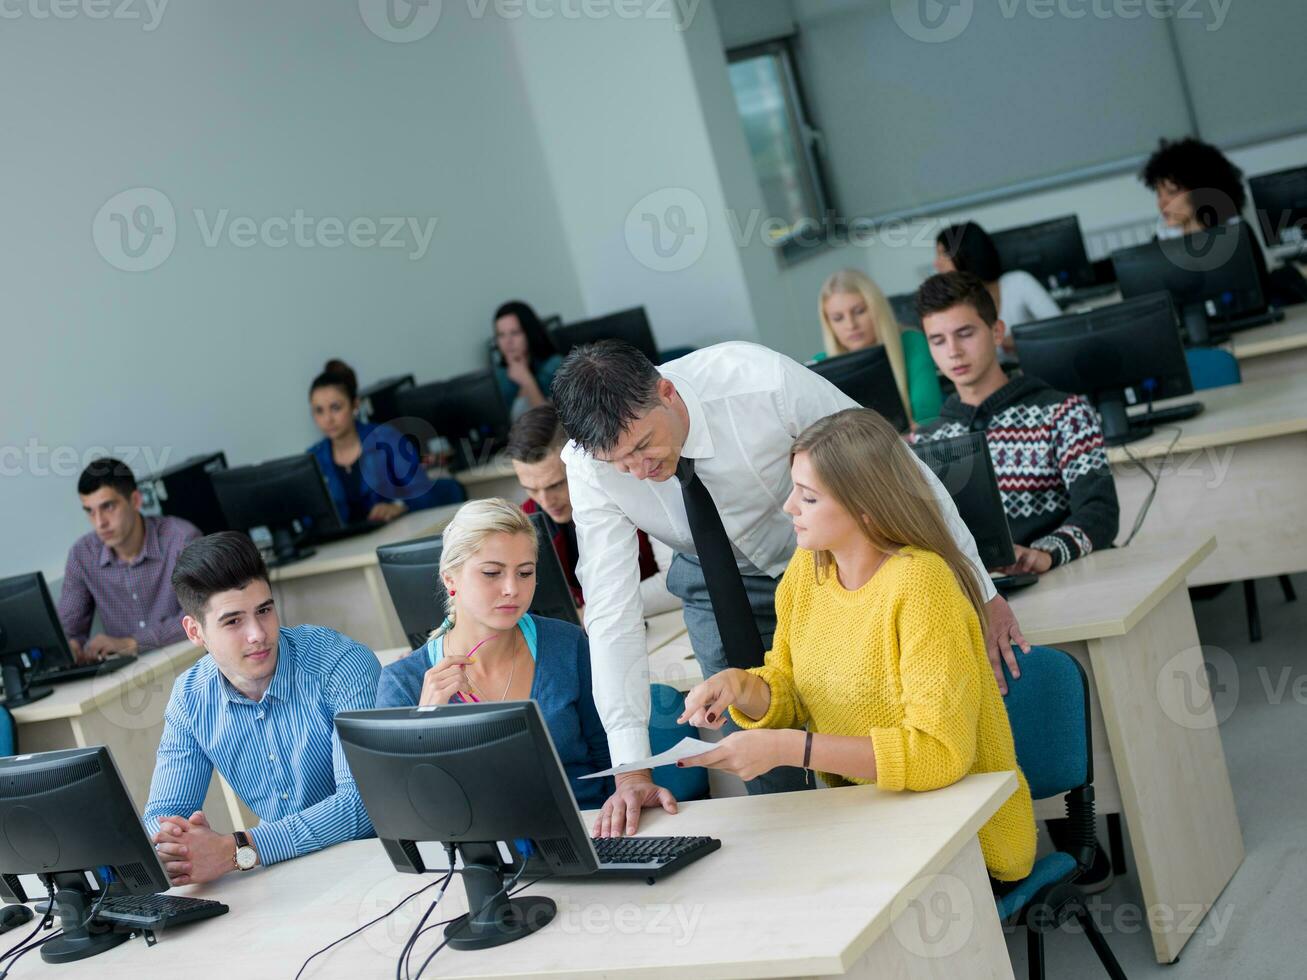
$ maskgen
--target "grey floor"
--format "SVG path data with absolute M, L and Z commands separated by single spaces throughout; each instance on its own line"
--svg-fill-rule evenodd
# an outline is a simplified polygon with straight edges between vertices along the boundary
M 1307 729 L 1307 575 L 1293 576 L 1300 601 L 1285 604 L 1277 580 L 1258 581 L 1264 638 L 1258 645 L 1248 641 L 1242 587 L 1232 586 L 1216 597 L 1194 603 L 1199 634 L 1218 681 L 1212 691 L 1218 714 L 1231 711 L 1220 728 L 1242 829 L 1247 857 L 1197 933 L 1187 943 L 1178 962 L 1167 967 L 1155 963 L 1149 935 L 1139 923 L 1143 902 L 1134 869 L 1092 900 L 1095 916 L 1129 978 L 1165 977 L 1169 980 L 1252 980 L 1307 977 L 1307 765 L 1304 758 Z M 1055 980 L 1106 977 L 1085 936 L 1065 930 L 1046 939 L 1046 974 Z M 1009 932 L 1008 944 L 1016 978 L 1027 977 L 1026 937 L 1021 929 Z M 1237 684 L 1230 683 L 1231 669 L 1237 669 Z

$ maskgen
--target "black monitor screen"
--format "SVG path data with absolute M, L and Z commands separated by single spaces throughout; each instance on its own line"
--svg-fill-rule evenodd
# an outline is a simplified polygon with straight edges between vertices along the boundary
M 1029 273 L 1046 288 L 1052 291 L 1089 287 L 1095 285 L 1095 273 L 1088 259 L 1078 219 L 1074 214 L 1055 219 L 995 233 L 992 237 L 999 254 L 1003 271 L 1023 270 Z
M 294 556 L 297 541 L 311 532 L 336 530 L 343 526 L 316 457 L 307 453 L 255 465 L 231 468 L 211 474 L 213 487 L 231 529 L 249 532 L 255 528 L 268 528 L 272 533 L 279 559 L 288 560 Z
M 653 363 L 659 363 L 659 354 L 644 307 L 635 308 L 556 328 L 552 333 L 551 338 L 559 353 L 564 356 L 574 347 L 603 340 L 619 340 L 637 348 Z
M 0 580 L 0 656 L 28 655 L 34 666 L 38 664 L 45 669 L 73 666 L 73 657 L 42 572 L 34 572 Z
M 1178 310 L 1196 307 L 1205 309 L 1210 320 L 1218 323 L 1222 318 L 1261 313 L 1268 307 L 1262 287 L 1260 262 L 1248 224 L 1239 222 L 1176 238 L 1163 239 L 1116 252 L 1112 259 L 1123 298 L 1130 299 L 1164 291 L 1170 294 Z
M 987 569 L 1005 568 L 1015 563 L 1015 553 L 1001 494 L 984 433 L 969 433 L 964 436 L 930 442 L 918 442 L 912 447 L 918 456 L 935 474 L 953 499 L 961 518 L 974 537 L 981 561 Z
M 1265 241 L 1269 246 L 1288 245 L 1304 245 L 1307 241 L 1307 166 L 1253 177 L 1249 181 L 1255 206 Z
M 495 374 L 491 369 L 398 391 L 395 396 L 395 406 L 398 417 L 415 419 L 425 423 L 448 442 L 453 456 L 452 469 L 461 470 L 488 463 L 505 445 L 510 424 L 510 414 Z
M 909 426 L 908 419 L 890 363 L 883 347 L 880 345 L 825 359 L 809 365 L 810 369 L 823 377 L 863 407 L 874 409 L 886 418 L 899 433 L 907 432 Z

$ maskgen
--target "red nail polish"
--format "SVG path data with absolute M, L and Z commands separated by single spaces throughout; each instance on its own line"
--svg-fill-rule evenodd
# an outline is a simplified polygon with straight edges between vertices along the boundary
M 675 765 L 679 768 L 685 767 L 683 761 L 677 761 Z
M 708 713 L 706 716 L 706 720 L 710 723 L 715 722 L 716 718 L 715 713 Z

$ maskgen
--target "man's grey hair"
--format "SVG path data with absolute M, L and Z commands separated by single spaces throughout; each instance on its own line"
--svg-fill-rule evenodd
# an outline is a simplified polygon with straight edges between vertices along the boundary
M 608 452 L 615 448 L 631 423 L 659 404 L 657 385 L 661 376 L 646 356 L 633 346 L 611 339 L 578 347 L 570 352 L 555 376 L 552 388 L 552 397 L 562 424 L 569 437 L 582 449 L 592 454 Z

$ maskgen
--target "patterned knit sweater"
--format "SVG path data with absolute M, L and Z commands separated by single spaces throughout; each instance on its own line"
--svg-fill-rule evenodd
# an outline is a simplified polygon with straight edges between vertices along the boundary
M 1002 881 L 1020 880 L 1029 873 L 1035 856 L 1036 834 L 1030 790 L 1017 764 L 1009 720 L 988 660 L 979 620 L 946 563 L 937 554 L 908 547 L 886 561 L 865 585 L 854 591 L 844 589 L 833 571 L 818 583 L 813 552 L 797 548 L 776 592 L 777 628 L 763 667 L 751 671 L 767 681 L 772 697 L 767 715 L 756 721 L 730 708 L 734 720 L 744 728 L 807 728 L 816 733 L 871 738 L 877 770 L 876 785 L 885 790 L 926 791 L 945 787 L 972 773 L 1015 771 L 1019 788 L 980 829 L 979 841 L 990 875 Z M 828 785 L 866 781 L 823 773 Z
M 938 420 L 919 429 L 913 440 L 945 440 L 983 429 L 986 436 L 1014 543 L 1049 552 L 1053 568 L 1112 544 L 1119 529 L 1119 505 L 1098 419 L 1086 399 L 1058 392 L 1037 379 L 1017 376 L 978 406 L 965 405 L 955 393 L 945 401 Z

